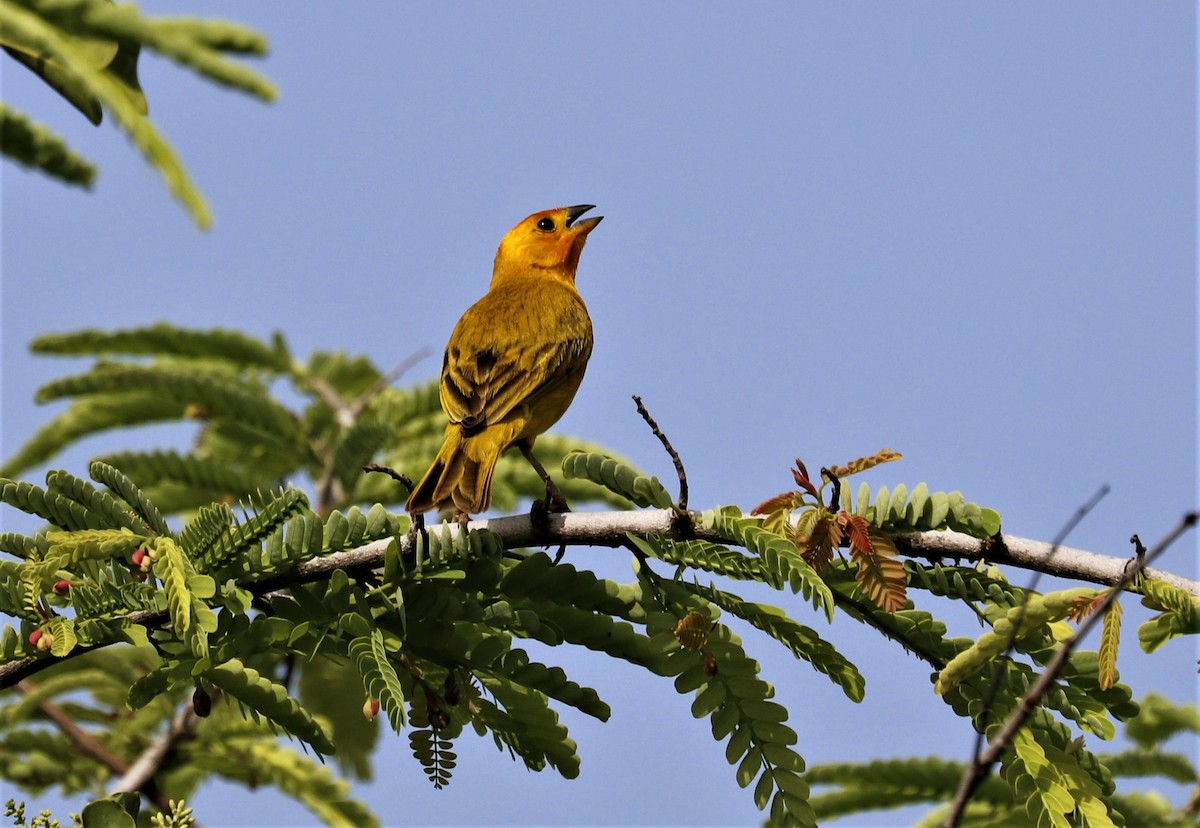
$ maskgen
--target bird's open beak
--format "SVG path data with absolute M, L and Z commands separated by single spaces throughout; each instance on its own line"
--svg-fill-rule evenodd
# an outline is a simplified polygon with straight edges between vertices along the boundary
M 602 220 L 603 216 L 596 216 L 581 220 L 577 220 L 587 211 L 594 209 L 595 205 L 579 205 L 567 208 L 567 227 L 575 228 L 584 233 L 589 232 Z

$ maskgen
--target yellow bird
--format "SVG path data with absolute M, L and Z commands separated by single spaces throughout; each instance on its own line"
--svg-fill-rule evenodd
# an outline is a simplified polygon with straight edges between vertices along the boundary
M 545 479 L 549 496 L 557 491 L 531 452 L 534 440 L 562 417 L 580 386 L 593 345 L 592 324 L 575 282 L 577 265 L 587 237 L 603 217 L 579 218 L 594 205 L 582 205 L 536 212 L 512 228 L 499 243 L 488 293 L 468 309 L 456 325 L 445 351 L 440 383 L 440 403 L 449 419 L 442 447 L 432 465 L 411 494 L 406 505 L 410 514 L 453 507 L 457 520 L 486 510 L 490 505 L 492 479 L 497 459 L 515 444 Z

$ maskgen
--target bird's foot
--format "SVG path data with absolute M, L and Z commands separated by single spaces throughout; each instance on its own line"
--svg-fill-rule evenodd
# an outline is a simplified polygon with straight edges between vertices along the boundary
M 550 510 L 547 501 L 536 499 L 532 501 L 530 512 L 531 521 L 534 527 L 540 531 L 547 529 L 549 524 L 549 518 Z
M 425 526 L 423 513 L 410 513 L 410 528 L 405 536 L 406 546 L 410 553 L 415 557 L 419 549 L 424 549 L 428 547 L 428 537 Z
M 456 523 L 459 527 L 460 531 L 465 535 L 468 531 L 468 524 L 471 516 L 461 509 L 456 508 L 452 516 L 452 522 Z
M 558 496 L 559 504 L 555 504 L 553 497 L 548 492 L 546 500 L 534 500 L 531 506 L 530 514 L 531 522 L 536 530 L 543 532 L 549 530 L 549 517 L 551 513 L 560 513 L 570 511 L 561 495 Z M 560 544 L 553 560 L 553 564 L 558 564 L 565 554 L 566 544 Z M 560 509 L 555 507 L 561 505 Z

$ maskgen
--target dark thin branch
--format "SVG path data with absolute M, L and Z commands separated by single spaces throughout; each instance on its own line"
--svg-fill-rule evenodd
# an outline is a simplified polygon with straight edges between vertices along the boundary
M 369 473 L 382 473 L 387 475 L 398 482 L 406 488 L 408 492 L 412 492 L 415 487 L 413 480 L 405 474 L 396 471 L 387 466 L 383 466 L 379 464 L 372 463 L 363 466 L 362 471 Z
M 38 707 L 42 714 L 57 726 L 76 748 L 102 764 L 115 774 L 123 774 L 128 770 L 128 766 L 124 761 L 91 735 L 76 724 L 74 719 L 53 702 L 48 700 L 40 703 Z M 37 690 L 39 686 L 25 679 L 16 684 L 18 691 L 24 695 L 29 695 Z
M 819 470 L 822 477 L 826 478 L 831 482 L 830 499 L 828 507 L 829 512 L 837 513 L 840 505 L 840 479 L 828 468 L 823 467 Z
M 1022 602 L 1018 610 L 1011 635 L 1002 654 L 995 662 L 991 679 L 980 712 L 977 717 L 978 723 L 972 755 L 976 762 L 984 747 L 986 727 L 999 689 L 1002 674 L 1005 669 L 1005 664 L 1015 649 L 1018 634 L 1024 623 L 1027 604 Z M 1053 540 L 1047 559 L 1052 561 L 1058 553 L 1062 544 L 1070 534 L 1109 492 L 1111 487 L 1104 483 L 1090 499 L 1080 506 L 1059 531 Z M 1035 591 L 1043 573 L 1036 570 L 1026 590 L 1027 593 Z
M 680 457 L 668 439 L 644 405 L 639 395 L 633 395 L 632 398 L 635 402 L 638 412 L 649 426 L 654 434 L 659 440 L 671 458 L 676 470 L 679 482 L 679 491 L 678 506 L 681 511 L 686 511 L 688 502 L 688 485 L 685 471 Z
M 967 768 L 947 818 L 943 824 L 944 828 L 956 828 L 972 795 L 1004 753 L 1009 749 L 1015 736 L 1057 679 L 1075 647 L 1104 616 L 1121 591 L 1139 577 L 1147 563 L 1159 555 L 1184 533 L 1196 525 L 1200 512 L 1190 512 L 1145 556 L 1135 556 L 1118 581 L 1106 594 L 1082 623 L 1073 637 L 1064 642 L 1038 678 L 1031 686 L 993 741 Z

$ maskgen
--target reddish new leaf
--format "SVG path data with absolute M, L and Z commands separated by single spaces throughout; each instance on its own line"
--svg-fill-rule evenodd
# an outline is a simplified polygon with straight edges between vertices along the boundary
M 835 552 L 841 544 L 842 536 L 842 526 L 835 516 L 824 509 L 820 509 L 811 531 L 804 545 L 802 556 L 809 565 L 818 572 L 825 568 L 832 560 Z
M 846 526 L 851 548 L 867 554 L 874 554 L 874 547 L 870 533 L 871 524 L 865 517 L 851 514 L 843 510 L 839 515 L 840 521 Z
M 1105 593 L 1101 593 L 1095 597 L 1081 596 L 1077 597 L 1072 603 L 1071 609 L 1068 611 L 1067 618 L 1076 623 L 1080 623 L 1095 611 L 1099 604 L 1103 599 Z
M 758 505 L 749 513 L 753 516 L 773 513 L 783 509 L 795 509 L 799 504 L 799 495 L 794 492 L 785 492 L 770 498 L 769 498 Z
M 890 462 L 901 459 L 902 455 L 898 452 L 884 448 L 872 455 L 856 459 L 843 466 L 833 466 L 829 469 L 836 477 L 841 478 L 867 470 L 883 463 Z
M 804 489 L 819 499 L 819 494 L 817 489 L 812 482 L 806 467 L 804 463 L 798 457 L 796 460 L 796 468 L 792 472 L 794 479 L 798 486 Z
M 906 605 L 906 574 L 894 544 L 888 536 L 873 531 L 869 537 L 873 551 L 868 553 L 859 548 L 851 546 L 851 559 L 857 566 L 855 576 L 868 598 L 885 612 L 895 612 Z

